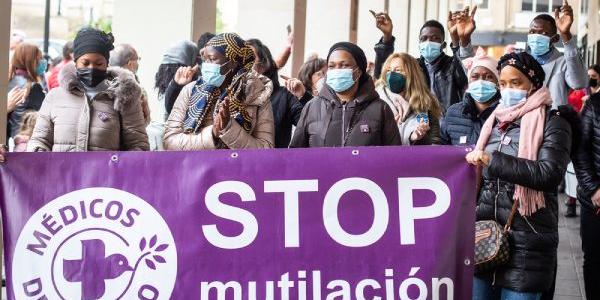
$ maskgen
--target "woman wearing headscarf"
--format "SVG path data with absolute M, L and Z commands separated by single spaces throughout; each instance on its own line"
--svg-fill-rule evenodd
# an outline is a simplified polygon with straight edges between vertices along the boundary
M 50 91 L 41 107 L 32 137 L 28 144 L 28 151 L 46 151 L 61 152 L 84 151 L 141 151 L 149 149 L 141 103 L 141 89 L 132 72 L 119 68 L 108 68 L 109 54 L 113 47 L 113 36 L 92 28 L 84 28 L 79 31 L 74 41 L 74 62 L 64 66 L 59 75 L 60 87 Z
M 331 47 L 327 58 L 328 70 L 326 76 L 326 83 L 317 96 L 306 104 L 291 142 L 290 147 L 298 148 L 307 147 L 379 146 L 401 144 L 399 133 L 393 114 L 388 105 L 381 100 L 375 89 L 374 83 L 366 71 L 367 61 L 364 52 L 357 45 L 346 42 L 340 42 Z
M 499 83 L 498 61 L 490 56 L 481 48 L 479 48 L 475 57 L 466 59 L 464 63 L 467 70 L 467 76 L 469 81 L 469 85 L 464 96 L 462 101 L 454 104 L 449 107 L 442 123 L 441 130 L 441 140 L 443 145 L 473 145 L 477 142 L 482 126 L 497 106 L 501 95 L 498 87 Z
M 549 290 L 553 282 L 557 260 L 558 232 L 558 203 L 557 188 L 566 172 L 571 146 L 571 126 L 562 114 L 550 110 L 552 99 L 547 88 L 543 87 L 545 74 L 539 63 L 529 54 L 524 52 L 504 55 L 499 61 L 501 98 L 500 103 L 484 124 L 475 148 L 466 158 L 469 163 L 482 167 L 483 180 L 477 203 L 476 215 L 478 220 L 495 220 L 504 228 L 514 207 L 514 220 L 508 232 L 510 244 L 510 257 L 508 263 L 488 272 L 476 274 L 473 289 L 473 299 L 539 299 L 542 292 Z
M 274 135 L 273 114 L 269 98 L 274 87 L 269 79 L 252 70 L 255 59 L 253 51 L 236 33 L 224 33 L 216 36 L 208 42 L 203 53 L 203 63 L 201 69 L 201 78 L 185 86 L 179 95 L 167 122 L 164 140 L 165 150 L 240 149 L 251 148 L 274 148 Z
M 439 122 L 442 113 L 442 109 L 439 103 L 428 87 L 418 61 L 408 54 L 402 53 L 391 54 L 384 64 L 380 78 L 377 83 L 377 91 L 382 98 L 390 107 L 394 115 L 400 131 L 400 135 L 403 145 L 431 145 L 440 143 L 440 126 Z

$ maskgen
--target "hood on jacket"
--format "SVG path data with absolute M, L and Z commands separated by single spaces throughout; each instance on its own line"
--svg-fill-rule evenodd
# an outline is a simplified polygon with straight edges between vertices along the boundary
M 114 102 L 114 109 L 121 112 L 125 107 L 129 107 L 133 105 L 141 105 L 140 100 L 142 94 L 142 90 L 140 86 L 137 82 L 135 76 L 131 71 L 118 67 L 110 67 L 107 69 L 108 75 L 108 86 L 107 90 L 103 92 L 107 94 Z M 61 69 L 59 76 L 60 87 L 64 89 L 68 92 L 78 96 L 84 96 L 84 91 L 83 84 L 77 79 L 77 70 L 74 62 L 70 62 Z
M 352 101 L 348 102 L 350 104 L 355 103 L 356 106 L 367 104 L 380 98 L 379 94 L 376 91 L 374 83 L 372 79 L 367 75 L 363 75 L 369 78 L 365 78 L 361 77 L 357 93 Z M 323 87 L 319 92 L 318 96 L 327 100 L 330 102 L 335 103 L 342 105 L 334 90 L 325 83 Z

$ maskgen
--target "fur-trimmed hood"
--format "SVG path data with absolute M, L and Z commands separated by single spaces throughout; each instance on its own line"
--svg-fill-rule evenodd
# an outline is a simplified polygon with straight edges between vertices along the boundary
M 133 105 L 141 105 L 140 102 L 142 91 L 140 86 L 137 82 L 133 73 L 128 70 L 118 67 L 109 67 L 107 71 L 108 73 L 108 89 L 101 93 L 105 94 L 114 101 L 114 109 L 118 111 L 123 111 L 124 108 Z M 77 79 L 77 70 L 75 64 L 72 62 L 64 65 L 59 74 L 59 78 L 60 86 L 68 92 L 75 95 L 80 96 L 84 96 L 84 89 L 83 84 Z

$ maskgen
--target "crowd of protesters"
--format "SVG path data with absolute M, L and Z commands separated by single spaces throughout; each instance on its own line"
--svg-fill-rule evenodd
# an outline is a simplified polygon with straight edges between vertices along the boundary
M 541 13 L 531 21 L 525 51 L 510 51 L 497 60 L 480 48 L 475 50 L 470 37 L 476 31 L 475 17 L 477 6 L 449 13 L 446 26 L 435 20 L 424 22 L 419 35 L 419 57 L 394 52 L 393 22 L 386 13 L 372 13 L 382 37 L 374 47 L 375 61 L 371 68 L 363 50 L 351 42 L 334 43 L 325 58 L 311 57 L 294 77 L 280 76 L 279 71 L 287 62 L 291 52 L 292 34 L 284 52 L 274 58 L 269 48 L 258 39 L 245 40 L 235 33 L 203 34 L 197 42 L 181 41 L 166 50 L 155 77 L 158 99 L 148 99 L 148 93 L 141 88 L 136 75 L 140 59 L 134 47 L 126 44 L 114 45 L 113 35 L 91 28 L 80 29 L 73 42 L 65 44 L 62 58 L 51 70 L 38 47 L 21 41 L 11 49 L 8 104 L 8 136 L 14 140 L 14 151 L 118 151 L 235 149 L 415 145 L 460 145 L 474 147 L 465 160 L 478 168 L 480 176 L 476 215 L 478 220 L 493 220 L 505 227 L 515 206 L 517 210 L 510 231 L 510 259 L 507 263 L 490 271 L 475 274 L 473 299 L 553 299 L 557 267 L 559 187 L 564 180 L 567 184 L 569 216 L 574 216 L 576 198 L 581 202 L 581 233 L 584 255 L 584 280 L 588 299 L 600 299 L 600 122 L 600 67 L 596 65 L 586 70 L 570 30 L 574 20 L 572 7 L 565 0 L 552 16 Z M 159 120 L 150 120 L 149 101 L 159 101 L 161 110 Z M 564 48 L 560 52 L 555 45 L 562 41 Z M 448 45 L 452 56 L 444 53 Z

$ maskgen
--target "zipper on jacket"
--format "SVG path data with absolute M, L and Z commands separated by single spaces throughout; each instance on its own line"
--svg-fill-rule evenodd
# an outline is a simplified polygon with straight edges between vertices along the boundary
M 494 201 L 494 217 L 496 222 L 498 222 L 497 213 L 497 207 L 500 190 L 500 180 L 498 177 L 497 182 L 497 190 L 496 195 Z M 501 134 L 500 142 L 497 151 L 500 152 L 502 148 L 503 142 L 507 133 L 506 131 L 505 133 Z M 497 270 L 494 270 L 492 284 L 492 286 L 494 286 L 496 282 L 496 276 Z
M 341 146 L 344 147 L 345 145 L 345 136 L 346 132 L 345 125 L 345 118 L 346 108 L 346 104 L 343 104 L 342 115 L 342 129 Z

